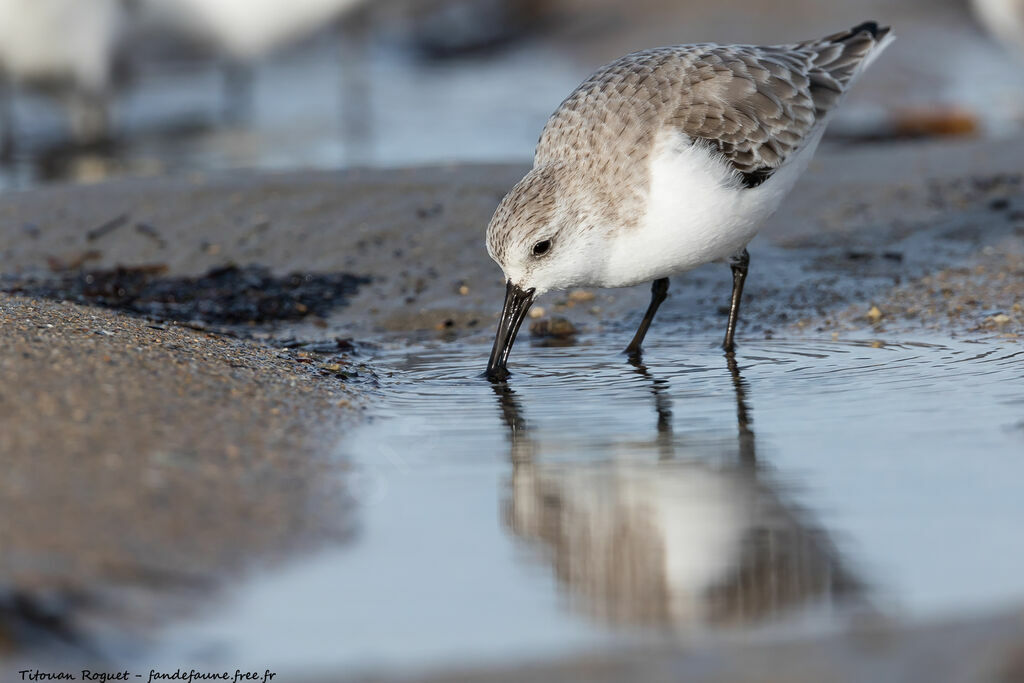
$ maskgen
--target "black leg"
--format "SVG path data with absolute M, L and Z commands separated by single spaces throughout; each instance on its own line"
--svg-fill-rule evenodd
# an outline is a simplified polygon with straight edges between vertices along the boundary
M 77 88 L 69 94 L 66 104 L 72 140 L 75 145 L 90 146 L 109 140 L 110 132 L 109 105 L 109 97 L 105 92 L 82 88 Z
M 745 247 L 740 253 L 730 259 L 730 265 L 733 277 L 733 287 L 726 334 L 723 344 L 723 349 L 731 353 L 734 349 L 734 336 L 739 314 L 742 295 L 745 279 L 747 275 L 749 263 L 749 255 Z
M 659 307 L 667 296 L 669 282 L 669 278 L 663 278 L 652 281 L 651 293 L 652 291 L 651 301 L 642 321 L 635 335 L 625 351 L 631 355 L 635 355 L 639 353 L 643 341 L 653 319 Z

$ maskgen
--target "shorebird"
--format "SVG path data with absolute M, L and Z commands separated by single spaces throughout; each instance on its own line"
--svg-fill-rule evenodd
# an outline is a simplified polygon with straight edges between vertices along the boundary
M 723 349 L 731 353 L 749 259 L 746 247 L 764 219 L 776 209 L 807 164 L 819 142 L 830 116 L 852 84 L 893 38 L 889 28 L 868 22 L 821 39 L 775 46 L 696 44 L 651 49 L 630 54 L 598 70 L 569 96 L 547 121 L 536 150 L 533 168 L 502 200 L 487 227 L 487 251 L 503 270 L 506 281 L 505 301 L 485 376 L 495 382 L 507 378 L 507 360 L 519 328 L 532 302 L 544 292 L 575 287 L 624 287 L 652 281 L 652 300 L 627 351 L 637 355 L 654 315 L 667 295 L 669 277 L 709 262 L 728 261 L 734 281 Z
M 207 45 L 224 60 L 229 118 L 240 119 L 251 106 L 252 64 L 272 53 L 300 40 L 365 5 L 367 0 L 292 0 L 285 2 L 278 0 L 141 0 L 143 22 Z
M 63 100 L 68 113 L 73 139 L 80 143 L 91 143 L 103 138 L 109 131 L 109 100 L 112 88 L 115 57 L 123 31 L 128 0 L 0 0 L 0 123 L 2 127 L 0 144 L 7 152 L 14 143 L 14 115 L 10 98 L 14 87 L 28 87 L 56 95 Z
M 976 15 L 985 28 L 1003 44 L 1017 52 L 1018 56 L 1024 57 L 1024 0 L 972 0 L 973 7 Z
M 142 0 L 143 9 L 149 20 L 186 33 L 207 41 L 231 58 L 241 61 L 251 61 L 264 56 L 315 31 L 341 15 L 364 4 L 365 0 L 292 0 L 286 3 L 275 0 Z

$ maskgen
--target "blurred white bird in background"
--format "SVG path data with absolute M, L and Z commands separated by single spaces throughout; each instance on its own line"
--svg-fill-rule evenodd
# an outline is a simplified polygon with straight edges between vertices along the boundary
M 3 127 L 0 137 L 5 152 L 10 153 L 15 137 L 15 119 L 12 99 L 14 90 L 23 88 L 47 93 L 62 101 L 67 110 L 72 137 L 78 143 L 94 143 L 108 134 L 110 122 L 109 103 L 113 85 L 115 55 L 125 26 L 127 4 L 126 0 L 0 0 L 0 100 L 0 123 Z
M 303 102 L 325 103 L 323 73 L 332 48 L 336 50 L 339 128 L 345 163 L 364 163 L 372 157 L 374 61 L 368 39 L 379 30 L 389 46 L 415 47 L 406 54 L 422 59 L 470 57 L 509 44 L 539 22 L 544 0 L 213 0 L 0 0 L 0 160 L 12 160 L 16 141 L 21 149 L 19 160 L 48 167 L 43 172 L 58 177 L 82 154 L 115 165 L 130 146 L 112 145 L 95 148 L 90 143 L 114 139 L 129 132 L 138 137 L 184 130 L 196 121 L 191 105 L 211 74 L 224 76 L 223 109 L 228 122 L 249 124 L 230 141 L 264 141 L 273 135 L 286 140 L 289 130 L 305 125 L 279 114 L 301 108 Z M 50 122 L 15 98 L 26 93 L 42 94 L 62 104 L 68 113 L 70 135 L 54 141 Z M 264 106 L 257 121 L 250 121 L 257 102 Z M 133 76 L 130 92 L 123 88 L 128 72 Z M 131 97 L 122 103 L 113 98 L 118 92 Z
M 984 27 L 997 39 L 1024 59 L 1024 0 L 972 0 L 973 8 L 977 17 Z
M 365 0 L 142 0 L 145 11 L 168 27 L 175 29 L 207 42 L 230 57 L 243 62 L 263 57 L 288 44 L 301 39 L 353 9 L 363 4 Z
M 93 143 L 110 135 L 110 113 L 117 59 L 122 52 L 139 46 L 131 40 L 155 34 L 200 44 L 227 62 L 229 94 L 242 101 L 248 99 L 251 64 L 292 43 L 300 41 L 364 4 L 366 0 L 141 0 L 0 0 L 0 140 L 5 156 L 9 156 L 17 136 L 13 97 L 16 91 L 26 89 L 56 97 L 68 110 L 72 141 L 81 144 Z
M 140 0 L 139 23 L 203 46 L 224 62 L 227 91 L 227 111 L 230 119 L 238 119 L 251 108 L 252 71 L 254 63 L 289 45 L 301 41 L 366 4 L 365 0 Z

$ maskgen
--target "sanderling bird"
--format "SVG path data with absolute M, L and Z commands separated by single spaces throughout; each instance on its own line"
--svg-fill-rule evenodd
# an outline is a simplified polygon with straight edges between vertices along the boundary
M 364 4 L 366 0 L 293 0 L 287 3 L 276 0 L 140 0 L 145 20 L 181 32 L 192 35 L 207 42 L 233 59 L 246 62 L 253 61 L 300 39 L 333 21 L 338 17 Z
M 1024 0 L 972 0 L 973 7 L 976 15 L 986 29 L 1002 43 L 1017 52 L 1020 56 L 1024 56 Z
M 709 262 L 728 261 L 733 271 L 733 289 L 723 348 L 731 353 L 749 259 L 746 247 L 762 223 L 778 206 L 809 161 L 831 115 L 851 85 L 892 39 L 889 28 L 869 22 L 821 39 L 779 46 L 697 44 L 652 49 L 630 54 L 598 70 L 561 104 L 546 124 L 536 150 L 533 169 L 503 198 L 487 228 L 487 251 L 503 270 L 507 283 L 505 301 L 485 376 L 498 381 L 507 378 L 506 362 L 521 323 L 535 298 L 548 291 L 578 287 L 625 287 L 653 280 L 650 304 L 627 351 L 637 354 L 655 313 L 667 295 L 669 277 Z
M 208 46 L 224 60 L 226 108 L 229 120 L 241 121 L 252 108 L 253 69 L 256 62 L 289 45 L 296 43 L 368 4 L 365 0 L 253 0 L 139 0 L 141 23 Z
M 124 28 L 127 0 L 0 0 L 0 125 L 0 145 L 5 151 L 13 147 L 15 136 L 12 91 L 16 87 L 26 87 L 57 95 L 66 105 L 73 139 L 81 144 L 94 142 L 107 136 L 109 125 L 109 102 L 114 83 L 115 59 Z

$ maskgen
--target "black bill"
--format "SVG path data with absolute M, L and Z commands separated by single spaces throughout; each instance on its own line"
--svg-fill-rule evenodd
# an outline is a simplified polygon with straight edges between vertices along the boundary
M 496 333 L 494 344 L 485 374 L 490 381 L 504 381 L 509 375 L 506 366 L 509 355 L 520 327 L 533 301 L 534 289 L 524 290 L 509 281 L 507 285 L 503 309 Z

